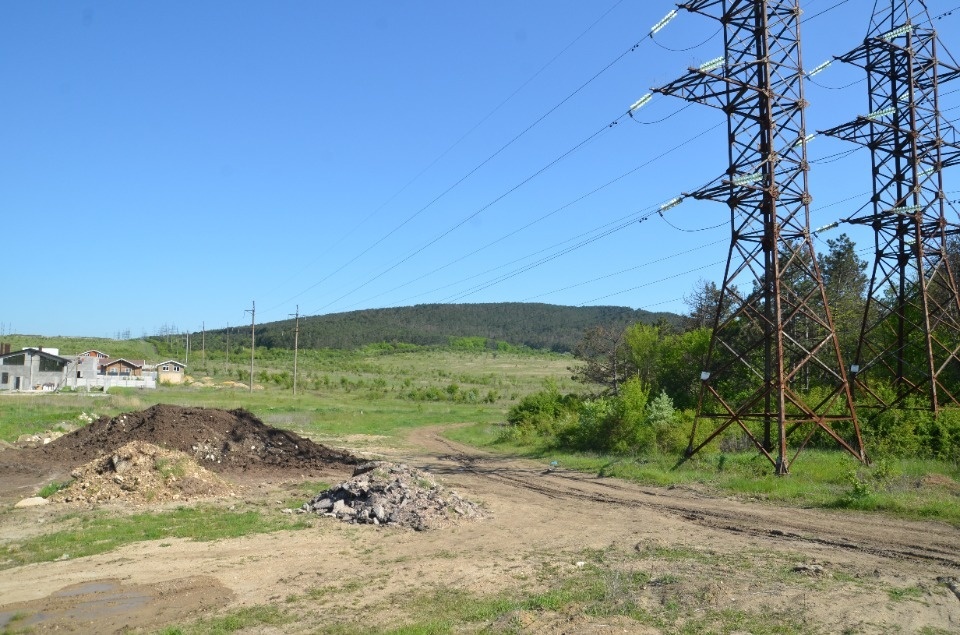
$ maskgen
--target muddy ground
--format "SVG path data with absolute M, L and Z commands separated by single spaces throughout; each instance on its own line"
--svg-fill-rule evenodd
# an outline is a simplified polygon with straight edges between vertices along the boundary
M 247 607 L 274 605 L 299 617 L 276 627 L 257 626 L 249 632 L 320 632 L 329 627 L 375 632 L 413 622 L 430 608 L 423 599 L 453 592 L 469 597 L 529 597 L 569 580 L 602 580 L 610 591 L 605 610 L 517 608 L 509 614 L 467 623 L 465 631 L 552 633 L 675 633 L 694 623 L 704 632 L 755 632 L 757 624 L 784 623 L 781 632 L 862 633 L 960 633 L 960 598 L 955 591 L 960 573 L 960 529 L 943 523 L 902 521 L 871 514 L 779 507 L 765 503 L 712 496 L 693 489 L 639 486 L 487 453 L 443 440 L 438 429 L 417 429 L 408 440 L 413 452 L 384 449 L 384 458 L 425 469 L 465 497 L 483 504 L 487 518 L 424 532 L 343 523 L 333 518 L 313 517 L 309 528 L 206 543 L 172 539 L 138 543 L 100 555 L 10 568 L 0 574 L 0 621 L 18 615 L 9 628 L 32 628 L 34 632 L 145 632 Z M 349 452 L 335 453 L 301 470 L 291 466 L 221 467 L 217 475 L 237 484 L 239 494 L 222 504 L 247 505 L 281 515 L 281 502 L 305 480 L 333 483 L 348 478 L 353 467 Z M 13 510 L 14 501 L 33 494 L 40 484 L 70 471 L 58 461 L 15 461 L 18 450 L 0 451 L 0 544 L 13 543 L 62 518 L 63 510 L 53 505 Z M 627 601 L 647 618 L 637 621 L 610 608 Z M 122 506 L 107 507 L 108 513 L 126 513 Z

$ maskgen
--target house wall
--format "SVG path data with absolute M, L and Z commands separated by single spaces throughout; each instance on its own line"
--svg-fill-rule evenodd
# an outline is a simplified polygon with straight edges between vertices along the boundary
M 155 378 L 149 374 L 138 377 L 133 377 L 102 375 L 87 378 L 79 380 L 75 388 L 82 390 L 83 389 L 100 388 L 107 389 L 113 387 L 120 387 L 150 389 L 155 389 L 157 385 Z
M 23 354 L 24 365 L 12 365 L 7 363 L 10 359 L 0 360 L 0 390 L 18 390 L 22 391 L 45 390 L 53 390 L 61 388 L 65 383 L 67 369 L 70 364 L 59 370 L 53 371 L 40 371 L 41 355 L 26 353 Z
M 184 374 L 182 369 L 178 371 L 172 370 L 173 366 L 171 366 L 171 370 L 166 371 L 162 371 L 159 365 L 156 372 L 157 376 L 157 381 L 163 383 L 178 384 L 183 383 L 183 378 Z
M 113 374 L 118 375 L 122 375 L 126 374 L 134 376 L 140 376 L 142 372 L 141 367 L 136 367 L 130 364 L 126 364 L 118 361 L 104 366 L 104 374 L 108 375 Z
M 74 379 L 79 371 L 79 378 L 85 378 L 95 376 L 98 374 L 99 358 L 95 356 L 81 356 L 77 361 L 73 370 Z

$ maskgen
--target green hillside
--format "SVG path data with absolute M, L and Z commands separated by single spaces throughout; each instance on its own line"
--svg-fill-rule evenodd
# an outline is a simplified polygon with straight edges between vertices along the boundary
M 14 334 L 0 337 L 0 343 L 10 344 L 11 350 L 17 350 L 29 347 L 39 347 L 58 350 L 58 353 L 64 356 L 71 356 L 89 350 L 99 350 L 107 353 L 112 357 L 117 358 L 121 357 L 132 360 L 143 359 L 150 361 L 159 361 L 158 357 L 162 354 L 158 350 L 155 342 L 142 339 L 117 340 L 108 338 L 76 337 L 41 335 L 22 335 Z
M 365 310 L 316 316 L 305 316 L 300 318 L 299 349 L 334 349 L 349 350 L 380 343 L 445 346 L 456 340 L 475 338 L 469 343 L 483 347 L 511 346 L 558 352 L 571 352 L 588 329 L 599 325 L 615 331 L 637 322 L 652 324 L 661 321 L 675 325 L 681 324 L 681 316 L 671 313 L 656 313 L 617 306 L 575 307 L 533 303 L 492 303 L 488 304 L 428 304 L 405 307 Z M 29 346 L 57 348 L 62 355 L 70 355 L 91 349 L 104 350 L 112 356 L 156 361 L 162 357 L 184 358 L 186 338 L 182 333 L 140 339 L 118 340 L 106 338 L 69 337 L 42 335 L 8 335 L 0 339 L 14 350 Z M 191 349 L 196 354 L 203 344 L 207 350 L 225 351 L 228 337 L 231 354 L 238 354 L 245 349 L 249 351 L 250 326 L 238 326 L 228 329 L 212 329 L 202 336 L 199 332 L 191 334 Z M 294 319 L 255 325 L 257 349 L 294 349 Z
M 406 307 L 374 309 L 300 318 L 299 347 L 305 349 L 351 349 L 370 344 L 384 342 L 423 345 L 445 345 L 455 338 L 485 338 L 490 346 L 495 346 L 497 342 L 556 352 L 571 352 L 587 329 L 598 325 L 618 329 L 635 322 L 652 323 L 662 320 L 677 325 L 681 317 L 672 313 L 657 313 L 616 306 L 584 307 L 561 306 L 538 303 L 492 303 L 488 304 L 428 304 Z M 294 343 L 294 319 L 256 325 L 257 347 L 293 349 Z M 205 333 L 208 345 L 221 347 L 226 331 L 218 330 Z M 231 336 L 236 339 L 236 346 L 242 345 L 242 337 L 249 338 L 249 328 L 237 327 Z

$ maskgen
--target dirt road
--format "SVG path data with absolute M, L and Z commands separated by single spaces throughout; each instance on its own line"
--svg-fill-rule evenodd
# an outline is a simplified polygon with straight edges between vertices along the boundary
M 708 632 L 753 632 L 960 633 L 960 600 L 952 589 L 960 572 L 960 530 L 941 523 L 909 522 L 856 513 L 793 509 L 711 496 L 689 489 L 644 487 L 489 454 L 444 440 L 437 429 L 418 429 L 408 439 L 415 452 L 385 457 L 427 469 L 462 496 L 483 503 L 491 517 L 441 530 L 418 532 L 350 525 L 319 517 L 309 529 L 204 543 L 173 539 L 140 543 L 104 555 L 10 568 L 0 578 L 0 621 L 20 613 L 11 626 L 63 632 L 107 632 L 188 623 L 200 615 L 270 604 L 298 618 L 273 627 L 276 632 L 312 632 L 334 625 L 373 632 L 422 619 L 436 611 L 440 597 L 455 591 L 462 598 L 530 598 L 569 583 L 603 586 L 592 607 L 564 606 L 555 611 L 521 606 L 500 617 L 455 623 L 466 629 L 538 633 L 679 632 L 693 624 Z M 58 517 L 48 508 L 9 511 L 0 515 L 0 537 L 7 543 Z M 242 504 L 277 513 L 287 484 L 263 478 L 247 484 Z M 330 483 L 347 474 L 330 473 Z
M 786 508 L 702 495 L 691 489 L 645 487 L 561 469 L 549 470 L 540 465 L 502 458 L 454 443 L 440 436 L 434 428 L 415 431 L 413 440 L 438 459 L 427 467 L 436 474 L 464 472 L 502 486 L 529 491 L 567 503 L 590 501 L 612 506 L 630 507 L 687 521 L 691 531 L 710 528 L 736 535 L 773 539 L 777 544 L 792 543 L 794 548 L 824 546 L 929 566 L 945 575 L 960 574 L 960 529 L 944 523 L 903 521 L 869 514 Z

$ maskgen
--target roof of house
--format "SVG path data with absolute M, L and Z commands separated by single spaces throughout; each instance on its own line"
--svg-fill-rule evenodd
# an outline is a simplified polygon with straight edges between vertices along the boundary
M 160 362 L 157 363 L 156 366 L 161 366 L 165 364 L 175 364 L 185 368 L 186 366 L 185 364 L 176 360 L 170 359 L 171 360 L 167 360 Z
M 101 366 L 107 366 L 112 365 L 118 363 L 125 363 L 135 367 L 141 368 L 145 365 L 145 360 L 129 360 L 125 358 L 107 358 L 101 360 L 100 363 Z
M 0 354 L 0 359 L 3 359 L 15 356 L 21 354 L 38 355 L 50 359 L 66 363 L 69 363 L 71 360 L 67 358 L 34 348 L 26 348 L 1 355 Z
M 84 351 L 78 354 L 78 356 L 88 356 L 89 353 L 95 353 L 99 356 L 105 357 L 109 357 L 108 353 L 94 349 L 89 349 L 91 350 Z

